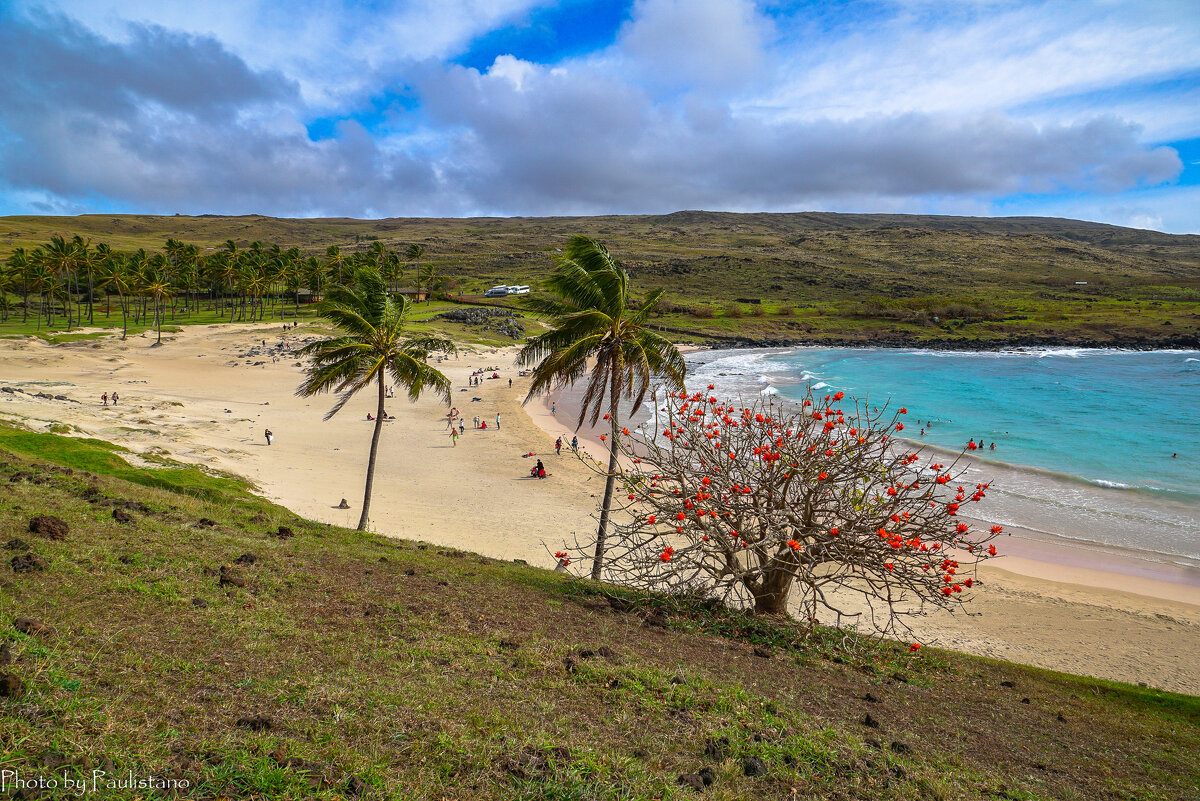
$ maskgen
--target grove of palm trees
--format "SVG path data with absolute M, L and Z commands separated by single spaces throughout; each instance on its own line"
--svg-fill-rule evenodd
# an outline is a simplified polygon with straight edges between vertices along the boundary
M 37 330 L 88 325 L 111 324 L 119 313 L 124 337 L 130 326 L 153 327 L 161 338 L 162 325 L 205 317 L 214 321 L 251 322 L 299 315 L 302 296 L 319 301 L 329 286 L 350 282 L 363 266 L 375 269 L 393 293 L 402 283 L 411 263 L 424 254 L 424 246 L 413 243 L 403 254 L 376 241 L 364 250 L 346 254 L 335 244 L 319 255 L 256 241 L 244 247 L 230 239 L 222 247 L 204 248 L 169 237 L 160 251 L 150 252 L 143 248 L 126 252 L 76 235 L 69 239 L 55 234 L 44 246 L 15 248 L 0 266 L 0 323 L 19 321 Z M 445 283 L 436 271 L 412 265 L 411 274 L 418 286 L 433 292 Z

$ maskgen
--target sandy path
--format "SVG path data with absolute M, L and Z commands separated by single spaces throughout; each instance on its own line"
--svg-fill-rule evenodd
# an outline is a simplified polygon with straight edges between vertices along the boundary
M 156 449 L 178 459 L 238 473 L 254 482 L 264 494 L 306 517 L 352 527 L 357 521 L 372 424 L 365 420 L 375 396 L 355 398 L 331 422 L 320 421 L 333 399 L 293 397 L 301 373 L 292 356 L 274 360 L 266 347 L 311 336 L 314 328 L 304 326 L 286 334 L 276 325 L 189 327 L 158 349 L 147 336 L 52 345 L 39 340 L 0 340 L 0 385 L 64 395 L 82 403 L 40 399 L 24 393 L 0 393 L 0 415 L 40 429 L 56 421 L 141 452 Z M 511 353 L 466 352 L 440 365 L 454 383 L 453 402 L 466 418 L 466 433 L 453 448 L 445 426 L 446 405 L 430 396 L 413 404 L 399 397 L 388 404 L 397 421 L 385 423 L 372 509 L 372 527 L 382 533 L 458 547 L 495 557 L 553 566 L 551 552 L 575 531 L 587 532 L 604 482 L 570 456 L 555 456 L 552 435 L 570 432 L 570 423 L 539 402 L 520 407 L 528 383 L 511 367 Z M 1200 695 L 1200 589 L 1175 582 L 1042 561 L 1027 554 L 988 571 L 972 617 L 939 615 L 920 622 L 916 636 L 968 652 Z M 470 370 L 495 365 L 503 378 L 467 388 Z M 546 463 L 551 475 L 543 482 L 529 477 L 529 450 Z M 115 390 L 122 396 L 118 408 L 102 408 L 99 394 Z M 476 415 L 490 423 L 487 432 L 472 429 Z M 598 445 L 581 436 L 584 446 L 600 456 Z M 276 434 L 269 448 L 262 435 L 268 427 Z M 350 510 L 334 508 L 346 497 Z

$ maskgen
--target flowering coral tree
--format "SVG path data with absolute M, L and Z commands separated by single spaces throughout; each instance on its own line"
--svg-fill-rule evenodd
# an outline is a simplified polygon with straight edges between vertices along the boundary
M 864 623 L 879 631 L 896 631 L 906 617 L 937 607 L 957 607 L 970 597 L 977 565 L 997 553 L 990 541 L 1002 530 L 967 524 L 959 513 L 984 498 L 987 484 L 960 486 L 961 470 L 922 457 L 895 435 L 904 429 L 905 408 L 868 411 L 866 404 L 846 404 L 841 392 L 820 397 L 809 394 L 800 405 L 765 397 L 747 406 L 719 401 L 713 394 L 680 392 L 669 395 L 647 433 L 622 431 L 619 442 L 627 467 L 622 473 L 621 514 L 610 539 L 607 578 L 615 582 L 664 591 L 699 591 L 768 615 L 795 611 L 803 619 Z M 577 543 L 559 559 L 586 554 L 587 543 Z

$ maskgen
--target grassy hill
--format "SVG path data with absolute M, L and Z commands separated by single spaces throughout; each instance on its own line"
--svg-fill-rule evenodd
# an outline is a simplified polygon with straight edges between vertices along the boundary
M 668 288 L 670 307 L 659 322 L 682 338 L 734 337 L 778 339 L 995 343 L 1024 340 L 1141 344 L 1200 342 L 1200 236 L 1180 236 L 1079 221 L 1043 218 L 991 218 L 813 213 L 745 214 L 687 211 L 654 216 L 440 219 L 281 219 L 262 217 L 104 215 L 0 218 L 0 258 L 15 246 L 35 247 L 53 234 L 79 235 L 120 248 L 159 248 L 168 236 L 212 248 L 232 238 L 243 246 L 259 240 L 321 253 L 331 244 L 351 253 L 377 240 L 397 249 L 414 242 L 427 246 L 426 262 L 438 263 L 462 292 L 477 293 L 496 283 L 535 283 L 551 269 L 554 253 L 571 234 L 584 233 L 601 239 L 629 267 L 639 291 Z
M 187 467 L 134 468 L 109 444 L 0 428 L 0 617 L 0 769 L 31 777 L 153 776 L 188 782 L 175 798 L 604 799 L 1182 799 L 1200 787 L 1200 699 L 927 649 L 912 656 L 901 643 L 851 644 L 833 632 L 749 617 L 701 603 L 622 592 L 538 568 L 309 522 L 257 498 L 236 480 Z M 58 517 L 70 530 L 30 533 L 30 520 L 39 514 Z M 92 797 L 160 798 L 167 792 L 115 789 Z M 76 797 L 59 787 L 38 797 Z

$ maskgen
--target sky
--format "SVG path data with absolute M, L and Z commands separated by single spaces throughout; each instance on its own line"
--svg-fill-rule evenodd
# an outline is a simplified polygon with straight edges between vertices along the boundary
M 665 213 L 678 210 L 879 212 L 1068 217 L 1178 233 L 1200 233 L 1200 0 L 1047 0 L 796 0 L 372 0 L 188 0 L 0 0 L 0 214 L 169 213 L 261 214 L 292 217 L 511 216 Z

